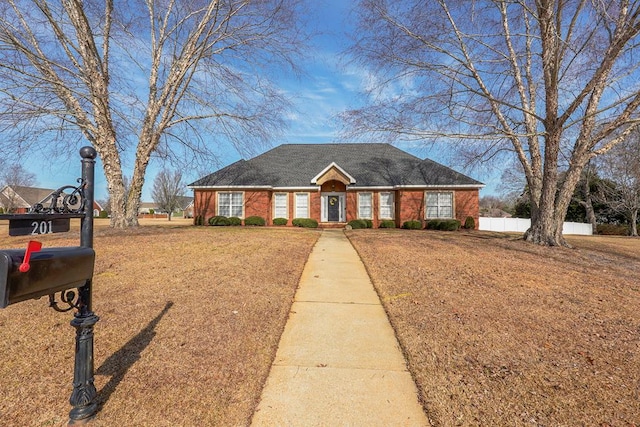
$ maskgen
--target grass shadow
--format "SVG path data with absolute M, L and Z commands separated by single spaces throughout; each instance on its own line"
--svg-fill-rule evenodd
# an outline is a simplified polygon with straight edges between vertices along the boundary
M 141 358 L 141 354 L 151 342 L 156 334 L 155 329 L 162 318 L 175 303 L 169 301 L 158 315 L 143 329 L 116 352 L 109 356 L 97 370 L 95 374 L 108 376 L 112 377 L 109 381 L 98 393 L 98 412 L 102 409 L 103 405 L 108 401 L 111 395 L 116 389 L 130 368 Z

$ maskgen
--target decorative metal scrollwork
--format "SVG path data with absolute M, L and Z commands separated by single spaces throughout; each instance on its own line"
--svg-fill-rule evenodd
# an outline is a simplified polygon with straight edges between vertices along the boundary
M 80 184 L 76 187 L 69 185 L 61 187 L 52 193 L 41 203 L 34 204 L 29 213 L 65 213 L 80 214 L 84 213 L 86 200 L 84 192 L 85 182 L 81 177 L 76 181 Z M 48 207 L 44 205 L 48 203 Z
M 60 297 L 61 303 L 67 304 L 69 306 L 61 308 L 56 300 L 56 294 L 49 294 L 49 307 L 53 308 L 55 311 L 62 312 L 67 312 L 73 309 L 79 309 L 78 299 L 78 295 L 75 291 L 71 290 L 60 291 Z

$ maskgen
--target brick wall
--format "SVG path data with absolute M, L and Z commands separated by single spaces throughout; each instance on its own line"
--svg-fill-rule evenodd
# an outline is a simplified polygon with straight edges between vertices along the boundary
M 194 223 L 198 216 L 201 216 L 205 222 L 211 217 L 216 215 L 216 192 L 208 190 L 195 190 L 194 193 Z
M 269 191 L 264 190 L 260 191 L 244 191 L 244 204 L 245 202 L 244 213 L 245 217 L 255 216 L 259 216 L 265 219 L 269 225 L 271 224 L 272 218 L 272 205 L 271 192 Z
M 310 218 L 316 219 L 319 223 L 321 218 L 321 195 L 319 191 L 309 192 L 310 198 Z
M 419 220 L 424 224 L 425 213 L 424 208 L 424 190 L 414 191 L 403 191 L 401 190 L 396 192 L 396 211 L 397 215 L 396 224 L 400 228 L 404 222 L 412 220 Z
M 475 189 L 471 190 L 459 190 L 455 191 L 455 215 L 456 219 L 460 220 L 463 226 L 465 221 L 468 216 L 474 217 L 475 222 L 475 228 L 478 229 L 479 225 L 479 190 Z
M 346 223 L 352 220 L 358 218 L 358 197 L 357 192 L 347 192 L 346 195 L 346 201 L 345 199 L 346 207 Z
M 395 192 L 395 218 L 396 224 L 399 228 L 405 221 L 414 220 L 425 222 L 424 197 L 424 190 L 405 191 L 401 190 Z M 245 208 L 244 212 L 245 217 L 257 215 L 265 218 L 268 224 L 272 224 L 273 210 L 272 191 L 262 190 L 261 191 L 244 191 Z M 476 188 L 469 190 L 454 190 L 454 196 L 455 218 L 463 223 L 468 216 L 474 217 L 476 229 L 479 225 L 479 192 Z M 216 192 L 208 190 L 196 190 L 194 194 L 194 208 L 195 216 L 202 215 L 205 221 L 209 218 L 216 215 Z M 358 193 L 350 190 L 346 195 L 346 222 L 358 218 Z M 310 217 L 321 221 L 321 193 L 317 191 L 309 191 Z M 373 199 L 373 222 L 375 227 L 379 227 L 379 191 L 371 191 Z M 295 192 L 288 192 L 289 226 L 295 217 Z M 335 191 L 345 191 L 344 187 L 339 189 L 336 184 Z M 444 189 L 440 191 L 448 191 Z
M 272 197 L 270 191 L 244 191 L 244 217 L 255 216 L 260 216 L 270 221 L 272 213 Z M 194 192 L 194 216 L 202 216 L 206 222 L 211 217 L 217 215 L 217 191 L 209 190 L 198 190 Z

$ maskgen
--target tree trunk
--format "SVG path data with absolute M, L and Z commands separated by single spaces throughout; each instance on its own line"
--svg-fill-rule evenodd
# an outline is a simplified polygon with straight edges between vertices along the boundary
M 560 143 L 560 136 L 559 129 L 551 124 L 547 126 L 548 132 L 546 138 L 546 149 L 544 155 L 544 165 L 541 188 L 533 188 L 534 182 L 529 182 L 531 194 L 531 226 L 524 236 L 526 241 L 540 245 L 549 246 L 568 246 L 562 235 L 562 228 L 565 214 L 558 208 L 557 191 L 558 175 L 557 160 Z M 539 199 L 534 198 L 534 194 L 540 194 Z
M 585 208 L 587 221 L 592 225 L 593 234 L 597 234 L 597 223 L 590 190 L 589 176 L 588 174 L 584 177 L 583 184 L 583 188 L 585 199 L 583 204 Z
M 636 237 L 638 237 L 637 223 L 638 217 L 638 210 L 633 210 L 631 213 L 631 236 Z
M 110 199 L 110 226 L 113 228 L 124 228 L 128 226 L 125 220 L 126 214 L 126 190 L 123 178 L 119 155 L 116 144 L 107 142 L 103 141 L 96 141 L 94 145 L 103 164 L 103 169 L 107 183 L 107 188 Z M 115 141 L 115 137 L 113 137 L 112 141 Z
M 537 221 L 532 221 L 531 227 L 525 232 L 524 237 L 525 241 L 545 246 L 569 246 L 562 234 L 564 218 L 564 214 L 559 214 L 552 209 L 547 209 L 538 211 Z

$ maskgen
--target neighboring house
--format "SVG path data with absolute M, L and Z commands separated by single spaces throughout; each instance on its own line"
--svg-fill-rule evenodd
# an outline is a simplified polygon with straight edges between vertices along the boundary
M 274 218 L 288 218 L 288 226 L 293 218 L 314 218 L 323 226 L 338 226 L 354 219 L 371 219 L 375 228 L 384 220 L 393 220 L 399 228 L 405 221 L 456 218 L 463 222 L 469 216 L 473 217 L 477 227 L 479 216 L 479 190 L 484 184 L 429 159 L 420 159 L 388 144 L 367 143 L 363 144 L 290 144 L 282 145 L 249 160 L 241 160 L 196 181 L 187 186 L 194 190 L 194 214 L 206 219 L 216 215 L 245 218 L 256 215 L 265 218 L 271 225 Z
M 182 213 L 183 218 L 193 218 L 194 204 L 194 197 L 186 196 L 178 196 L 179 206 L 175 213 Z
M 34 204 L 46 202 L 49 197 L 55 190 L 51 189 L 19 186 L 11 186 L 7 185 L 0 190 L 0 206 L 4 212 L 11 213 L 26 213 Z
M 138 212 L 139 216 L 141 214 L 150 214 L 152 210 L 155 213 L 161 213 L 162 211 L 157 205 L 155 202 L 141 202 L 139 206 Z
M 101 214 L 104 210 L 100 203 L 94 200 L 93 207 L 94 207 L 93 212 L 93 216 L 96 217 L 100 217 Z
M 26 213 L 36 204 L 41 204 L 47 207 L 51 201 L 51 194 L 57 190 L 40 188 L 20 186 L 9 186 L 7 185 L 0 190 L 0 207 L 4 212 L 17 214 Z M 94 201 L 93 208 L 94 216 L 98 217 L 103 209 L 98 202 Z
M 178 202 L 178 207 L 174 210 L 173 215 L 178 214 L 182 214 L 185 218 L 189 218 L 193 217 L 193 197 L 185 196 L 177 196 Z M 167 212 L 163 209 L 159 207 L 157 203 L 153 202 L 141 202 L 138 212 L 140 216 L 141 215 L 150 214 L 151 210 L 153 210 L 155 214 L 166 214 Z

